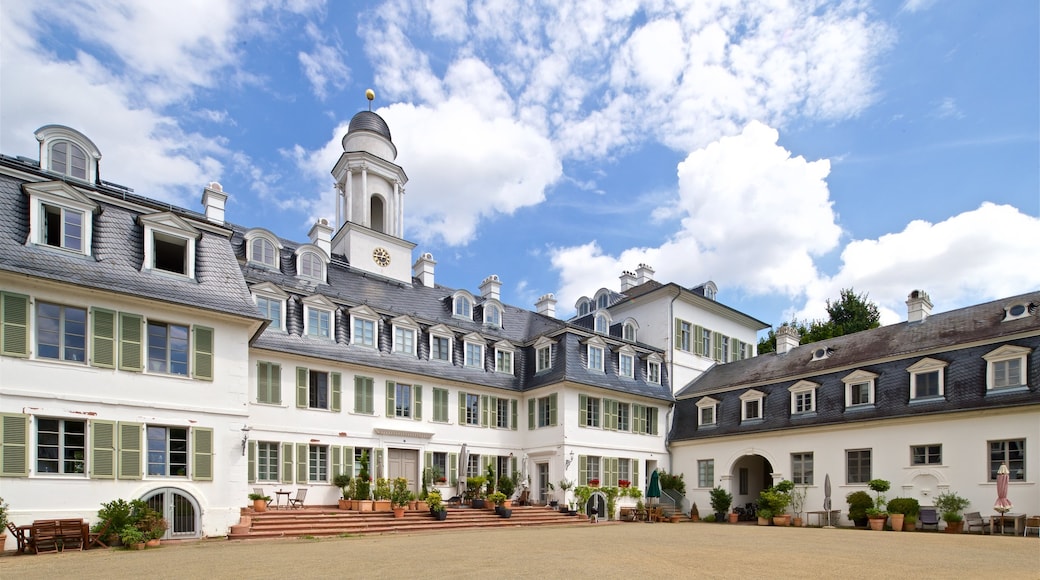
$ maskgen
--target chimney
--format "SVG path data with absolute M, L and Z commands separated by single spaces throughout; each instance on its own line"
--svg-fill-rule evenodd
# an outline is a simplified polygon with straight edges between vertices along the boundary
M 621 273 L 620 279 L 620 291 L 623 293 L 636 285 L 636 279 L 635 274 L 626 270 Z
M 927 293 L 922 290 L 913 290 L 909 295 L 906 302 L 908 309 L 908 322 L 923 322 L 931 313 L 932 304 Z
M 223 193 L 221 184 L 217 182 L 211 182 L 204 190 L 202 198 L 202 203 L 205 209 L 205 215 L 208 220 L 219 225 L 223 225 L 225 216 L 225 206 L 228 195 Z
M 787 353 L 799 345 L 800 338 L 796 328 L 789 325 L 781 325 L 775 333 L 776 341 L 776 353 L 782 355 Z
M 427 252 L 420 255 L 419 259 L 413 264 L 412 269 L 413 276 L 418 279 L 424 287 L 434 288 L 434 272 L 436 263 L 431 253 Z
M 551 292 L 540 297 L 535 303 L 536 309 L 538 313 L 555 319 L 555 309 L 557 301 Z
M 647 265 L 640 263 L 636 271 L 637 279 L 637 284 L 640 285 L 653 280 L 654 269 Z
M 483 280 L 479 288 L 480 288 L 481 296 L 486 299 L 500 300 L 500 291 L 502 283 L 497 275 L 493 274 Z
M 328 224 L 327 219 L 321 218 L 315 224 L 308 233 L 311 243 L 324 251 L 327 256 L 331 257 L 331 239 L 332 229 Z

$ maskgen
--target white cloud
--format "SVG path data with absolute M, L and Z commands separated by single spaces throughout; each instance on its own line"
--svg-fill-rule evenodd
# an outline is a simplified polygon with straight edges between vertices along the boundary
M 316 97 L 324 102 L 328 95 L 328 87 L 339 88 L 346 86 L 349 80 L 350 72 L 349 67 L 343 62 L 342 51 L 339 47 L 329 44 L 315 23 L 311 22 L 306 25 L 306 35 L 314 41 L 314 48 L 309 52 L 300 51 L 297 56 L 300 63 Z
M 929 9 L 936 3 L 936 0 L 906 0 L 900 10 L 908 12 L 917 12 Z
M 957 105 L 955 99 L 951 97 L 945 97 L 938 102 L 933 113 L 934 116 L 941 119 L 951 118 L 956 119 L 960 119 L 964 118 L 964 114 Z

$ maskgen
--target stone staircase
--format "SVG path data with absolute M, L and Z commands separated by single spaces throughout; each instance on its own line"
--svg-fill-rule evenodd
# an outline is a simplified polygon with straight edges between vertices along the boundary
M 446 521 L 438 521 L 427 511 L 406 511 L 403 518 L 394 518 L 393 512 L 363 512 L 340 510 L 332 506 L 291 510 L 272 510 L 262 513 L 257 513 L 250 509 L 243 509 L 240 523 L 232 527 L 227 538 L 240 540 L 290 537 L 356 535 L 425 532 L 455 529 L 532 526 L 566 526 L 589 525 L 586 516 L 567 516 L 546 507 L 530 506 L 513 507 L 511 518 L 502 518 L 491 510 L 463 507 L 449 508 Z

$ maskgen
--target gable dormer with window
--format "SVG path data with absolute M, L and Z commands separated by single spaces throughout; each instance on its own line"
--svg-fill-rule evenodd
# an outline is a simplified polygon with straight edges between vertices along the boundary
M 97 204 L 68 184 L 58 181 L 40 183 L 27 183 L 23 185 L 23 191 L 30 199 L 30 233 L 27 242 L 43 246 L 48 246 L 85 255 L 91 254 L 93 216 L 99 209 Z
M 600 337 L 594 336 L 586 341 L 586 355 L 587 367 L 590 371 L 605 372 L 605 354 L 607 351 L 607 345 Z
M 195 271 L 196 242 L 201 236 L 200 232 L 184 220 L 169 211 L 155 214 L 143 215 L 137 219 L 144 229 L 144 256 L 143 269 L 178 274 L 194 279 Z
M 630 345 L 623 345 L 618 351 L 618 376 L 622 378 L 631 379 L 635 379 L 635 372 L 637 357 L 635 350 Z
M 1004 345 L 982 356 L 987 362 L 987 392 L 992 393 L 1023 389 L 1027 386 L 1026 373 L 1029 348 L 1011 345 Z
M 875 403 L 875 382 L 878 375 L 875 373 L 863 370 L 857 370 L 841 379 L 845 387 L 845 406 L 847 410 L 866 409 L 873 408 Z
M 945 395 L 945 369 L 949 363 L 931 358 L 924 358 L 906 369 L 910 375 L 909 394 L 910 403 L 943 399 Z
M 495 355 L 495 372 L 513 375 L 515 347 L 508 341 L 502 340 L 494 343 Z
M 765 394 L 760 391 L 752 389 L 744 393 L 739 397 L 741 402 L 741 418 L 742 422 L 758 422 L 764 419 L 764 402 Z
M 349 309 L 351 336 L 350 344 L 374 349 L 378 348 L 379 315 L 373 310 L 367 306 L 362 305 Z
M 70 178 L 93 184 L 98 182 L 98 163 L 101 157 L 101 153 L 94 143 L 79 131 L 60 125 L 47 125 L 35 131 L 35 136 L 40 144 L 40 168 Z
M 473 309 L 474 299 L 472 294 L 464 290 L 457 290 L 452 297 L 452 315 L 457 318 L 473 321 Z
M 538 338 L 533 345 L 535 356 L 535 373 L 542 373 L 551 370 L 553 358 L 553 349 L 554 341 L 543 336 Z
M 393 353 L 417 356 L 417 342 L 420 331 L 419 326 L 411 317 L 405 316 L 398 316 L 391 320 L 392 328 L 392 351 Z
M 286 305 L 289 295 L 273 284 L 267 282 L 251 286 L 250 291 L 261 314 L 270 321 L 269 327 L 282 331 L 286 331 L 285 319 Z
M 314 295 L 302 299 L 304 310 L 304 336 L 331 340 L 334 335 L 334 326 L 336 305 L 323 296 L 319 295 Z
M 486 344 L 486 340 L 478 333 L 470 333 L 463 337 L 463 357 L 464 355 L 463 365 L 468 368 L 484 370 L 484 357 Z
M 800 380 L 788 388 L 791 395 L 791 412 L 792 416 L 798 416 L 815 415 L 816 411 L 817 391 L 820 384 L 805 380 Z
M 454 334 L 450 328 L 442 324 L 438 324 L 428 329 L 429 341 L 429 360 L 442 362 L 450 364 L 453 364 L 454 340 Z
M 252 265 L 275 270 L 279 270 L 279 252 L 283 247 L 274 234 L 264 229 L 252 229 L 244 235 L 247 262 Z
M 661 372 L 663 359 L 657 353 L 652 353 L 647 357 L 646 364 L 646 379 L 648 383 L 658 384 L 662 384 Z
M 502 328 L 503 305 L 498 300 L 488 299 L 482 303 L 482 312 L 484 325 L 495 328 Z
M 719 400 L 709 397 L 702 397 L 696 404 L 698 411 L 698 428 L 715 427 L 718 423 L 718 410 Z
M 303 278 L 317 282 L 326 283 L 326 272 L 329 259 L 326 253 L 318 247 L 311 244 L 303 244 L 295 251 L 296 261 L 297 275 Z

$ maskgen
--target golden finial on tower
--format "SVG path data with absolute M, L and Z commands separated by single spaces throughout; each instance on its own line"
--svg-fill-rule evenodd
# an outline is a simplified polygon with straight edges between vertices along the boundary
M 374 100 L 375 96 L 375 92 L 371 89 L 367 89 L 365 92 L 366 99 L 369 101 L 369 111 L 371 111 L 372 101 Z

